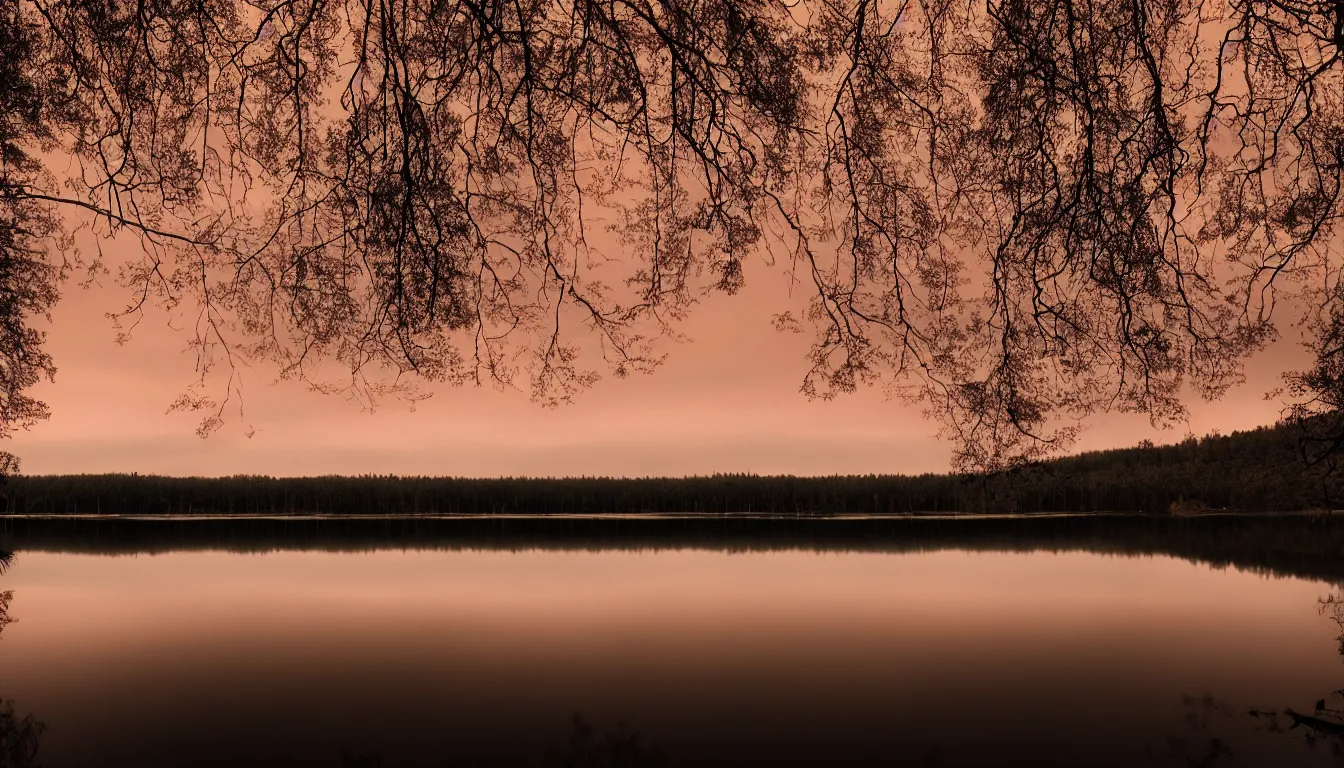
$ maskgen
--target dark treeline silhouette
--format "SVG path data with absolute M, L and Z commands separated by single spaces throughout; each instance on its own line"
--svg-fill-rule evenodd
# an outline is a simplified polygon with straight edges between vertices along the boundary
M 1000 517 L 901 517 L 840 520 L 810 517 L 765 520 L 745 517 L 568 517 L 240 518 L 132 518 L 0 517 L 0 540 L 20 551 L 74 552 L 113 555 L 197 550 L 254 553 L 281 550 L 365 551 L 383 549 L 470 550 L 593 550 L 706 549 L 738 552 L 795 549 L 832 552 L 915 552 L 951 550 L 1006 552 L 1083 551 L 1122 555 L 1168 555 L 1211 565 L 1344 584 L 1344 522 L 1330 515 L 1288 514 L 1275 516 L 1213 515 L 1186 517 L 1115 515 Z
M 384 476 L 285 478 L 257 476 L 193 478 L 129 475 L 34 476 L 13 478 L 1 491 L 11 514 L 213 514 L 236 515 L 307 514 L 607 514 L 667 513 L 848 514 L 1087 512 L 1167 513 L 1208 508 L 1247 511 L 1291 511 L 1330 507 L 1341 495 L 1338 477 L 1302 463 L 1296 428 L 1279 427 L 1187 440 L 1176 444 L 1094 452 L 992 474 L 806 477 L 729 474 L 684 478 L 516 478 L 482 479 Z

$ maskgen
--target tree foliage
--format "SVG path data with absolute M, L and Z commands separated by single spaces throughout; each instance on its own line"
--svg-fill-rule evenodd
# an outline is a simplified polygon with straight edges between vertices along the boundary
M 287 375 L 371 397 L 411 373 L 435 381 L 525 384 L 539 400 L 559 403 L 602 375 L 650 370 L 662 360 L 662 340 L 708 291 L 737 292 L 754 269 L 778 263 L 810 296 L 805 313 L 780 312 L 776 325 L 813 334 L 802 391 L 825 398 L 874 382 L 926 407 L 954 440 L 962 466 L 999 468 L 1064 446 L 1084 416 L 1107 408 L 1144 413 L 1162 425 L 1180 418 L 1188 390 L 1213 398 L 1240 380 L 1243 360 L 1275 336 L 1274 307 L 1290 293 L 1328 318 L 1340 313 L 1337 241 L 1344 148 L 1344 5 L 1322 0 L 802 0 L 140 0 L 3 0 L 5 244 L 18 261 L 1 278 L 14 293 L 8 345 L 26 352 L 4 370 L 17 424 L 39 413 L 21 391 L 50 366 L 27 322 L 50 306 L 61 270 L 37 256 L 36 242 L 58 236 L 57 212 L 79 210 L 97 234 L 138 236 L 145 255 L 117 266 L 122 283 L 135 291 L 128 318 L 155 304 L 193 308 L 199 367 L 267 360 Z M 203 432 L 219 425 L 224 400 L 188 394 L 179 405 L 206 409 Z M 349 378 L 318 380 L 321 362 L 335 360 Z

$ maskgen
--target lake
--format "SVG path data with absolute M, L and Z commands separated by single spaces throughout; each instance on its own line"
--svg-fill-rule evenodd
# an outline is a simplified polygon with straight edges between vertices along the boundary
M 1340 738 L 1293 724 L 1283 710 L 1344 709 L 1340 624 L 1317 601 L 1339 592 L 1338 531 L 1318 521 L 1126 521 L 1089 518 L 1018 521 L 388 521 L 7 520 L 0 533 L 17 554 L 0 581 L 14 622 L 0 634 L 0 698 L 44 724 L 38 757 L 42 766 L 304 766 L 869 764 L 874 765 L 1338 765 Z M 1300 547 L 1275 546 L 1254 525 L 1300 533 Z

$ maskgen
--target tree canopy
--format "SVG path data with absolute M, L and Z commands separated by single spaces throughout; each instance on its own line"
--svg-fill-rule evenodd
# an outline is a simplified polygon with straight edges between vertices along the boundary
M 525 384 L 540 401 L 562 402 L 599 377 L 654 369 L 679 322 L 708 291 L 735 293 L 756 269 L 785 269 L 811 296 L 805 313 L 779 312 L 777 327 L 812 334 L 801 390 L 824 398 L 872 383 L 925 406 L 954 442 L 962 466 L 995 468 L 1066 446 L 1081 419 L 1102 409 L 1142 412 L 1161 425 L 1180 418 L 1188 393 L 1215 397 L 1240 380 L 1245 358 L 1277 336 L 1275 308 L 1289 298 L 1304 308 L 1319 367 L 1292 378 L 1304 413 L 1336 410 L 1343 306 L 1337 259 L 1344 149 L 1344 4 L 1336 0 L 264 0 L 0 0 L 0 422 L 8 430 L 45 414 L 24 390 L 54 367 L 31 323 L 54 305 L 61 282 L 76 268 L 111 269 L 133 294 L 126 318 L 162 305 L 193 310 L 199 367 L 262 359 L 297 378 L 335 360 L 362 396 L 415 376 L 435 381 Z M 98 236 L 138 237 L 143 253 L 113 262 L 72 255 L 81 226 Z M 222 398 L 184 396 L 182 406 L 205 409 L 204 432 L 220 424 Z

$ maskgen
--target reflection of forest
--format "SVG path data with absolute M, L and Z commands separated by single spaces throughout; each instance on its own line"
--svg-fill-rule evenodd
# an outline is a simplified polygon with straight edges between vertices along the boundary
M 931 518 L 909 517 L 840 519 L 719 517 L 581 517 L 149 518 L 0 517 L 0 537 L 20 550 L 120 554 L 199 550 L 254 552 L 277 550 L 367 551 L 372 549 L 497 550 L 593 550 L 700 549 L 742 551 L 797 549 L 823 551 L 920 552 L 950 549 L 999 552 L 1082 551 L 1121 555 L 1168 555 L 1218 567 L 1233 567 L 1344 585 L 1344 516 L 1297 514 L 1268 516 L 1216 515 L 1189 517 L 1109 515 Z
M 1219 700 L 1211 695 L 1183 696 L 1184 729 L 1167 737 L 1166 743 L 1149 745 L 1148 759 L 1156 765 L 1213 766 L 1247 764 L 1239 759 L 1238 740 L 1253 730 L 1269 734 L 1289 751 L 1304 748 L 1344 762 L 1344 689 L 1326 690 L 1335 686 L 1326 681 L 1317 702 L 1300 702 L 1301 712 L 1291 706 L 1280 709 L 1242 708 Z M 538 755 L 540 765 L 591 766 L 661 766 L 671 764 L 668 754 L 659 746 L 645 742 L 639 733 L 622 724 L 615 730 L 600 734 L 576 713 L 566 740 Z M 20 714 L 12 701 L 0 699 L 0 768 L 35 768 L 46 724 L 29 714 Z M 1319 611 L 1338 627 L 1338 653 L 1344 658 L 1344 592 L 1320 599 Z M 345 767 L 385 765 L 380 755 L 341 751 L 336 764 Z M 6 626 L 14 621 L 9 612 L 14 592 L 0 590 L 0 641 Z M 1272 539 L 1257 543 L 1262 555 L 1292 561 L 1292 552 L 1276 548 Z M 0 575 L 14 566 L 14 553 L 0 551 Z M 927 539 L 901 542 L 901 550 L 928 548 Z M 351 545 L 351 539 L 323 540 L 339 549 Z M 490 762 L 449 761 L 448 765 L 486 765 Z M 1256 561 L 1248 559 L 1234 563 L 1254 567 Z M 462 546 L 461 542 L 439 542 L 439 546 Z M 200 545 L 189 537 L 185 543 Z M 1310 564 L 1312 557 L 1299 561 Z M 347 530 L 345 522 L 337 530 Z M 949 542 L 938 539 L 942 547 Z

